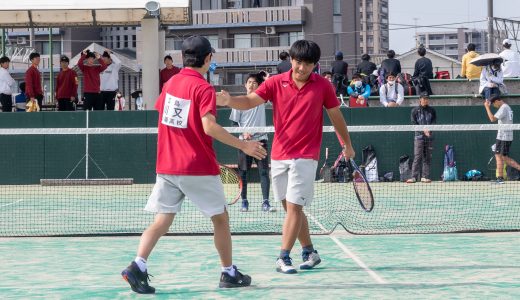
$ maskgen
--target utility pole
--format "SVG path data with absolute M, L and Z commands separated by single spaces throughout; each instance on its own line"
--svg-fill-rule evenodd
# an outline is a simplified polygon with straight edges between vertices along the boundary
M 488 33 L 488 52 L 491 53 L 495 52 L 494 45 L 494 41 L 493 22 L 493 0 L 489 0 L 487 1 L 488 19 L 488 29 L 487 27 Z
M 415 43 L 417 45 L 415 45 L 417 49 L 419 46 L 419 42 L 417 32 L 417 24 L 418 18 L 413 18 L 414 22 L 415 34 Z

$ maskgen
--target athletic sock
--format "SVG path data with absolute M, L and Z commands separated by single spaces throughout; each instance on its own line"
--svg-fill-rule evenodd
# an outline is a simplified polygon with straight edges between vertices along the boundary
M 235 277 L 236 275 L 236 273 L 234 265 L 232 265 L 228 267 L 222 267 L 222 272 L 225 272 L 232 277 Z
M 290 250 L 286 250 L 282 249 L 280 250 L 280 254 L 279 258 L 283 258 L 291 256 L 290 255 Z
M 134 261 L 138 266 L 141 272 L 145 272 L 147 269 L 147 262 L 144 258 L 137 256 Z
M 315 251 L 314 250 L 312 243 L 311 245 L 303 247 L 302 248 L 302 252 L 309 253 L 309 254 Z

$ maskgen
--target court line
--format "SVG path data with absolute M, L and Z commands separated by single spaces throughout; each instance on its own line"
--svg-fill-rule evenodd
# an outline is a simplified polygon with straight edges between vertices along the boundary
M 14 202 L 2 205 L 0 205 L 0 207 L 4 207 L 8 206 L 13 205 L 24 200 L 25 199 L 19 199 L 19 200 Z
M 368 267 L 360 258 L 347 247 L 338 239 L 330 234 L 328 236 L 354 261 L 360 267 L 365 271 L 379 284 L 387 284 L 387 282 L 375 272 Z M 310 214 L 306 212 L 306 215 L 312 219 L 325 233 L 327 230 L 323 225 Z

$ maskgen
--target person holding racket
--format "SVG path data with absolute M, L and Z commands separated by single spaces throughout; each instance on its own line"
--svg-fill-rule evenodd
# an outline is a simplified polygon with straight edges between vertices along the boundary
M 322 139 L 323 113 L 324 107 L 344 146 L 343 153 L 348 159 L 355 156 L 345 121 L 339 108 L 340 103 L 330 82 L 313 71 L 320 58 L 321 50 L 316 43 L 306 40 L 298 40 L 290 47 L 291 64 L 292 68 L 288 72 L 273 76 L 267 80 L 254 92 L 244 96 L 231 97 L 225 90 L 217 94 L 217 104 L 243 110 L 250 109 L 268 101 L 272 101 L 275 133 L 271 154 L 271 167 L 273 191 L 275 200 L 281 201 L 286 213 L 283 228 L 280 254 L 276 262 L 276 271 L 287 274 L 298 273 L 289 256 L 297 238 L 302 246 L 302 255 L 303 263 L 299 265 L 299 269 L 311 269 L 321 262 L 320 258 L 311 241 L 307 219 L 302 207 L 310 205 L 313 199 L 315 177 Z
M 160 237 L 167 233 L 186 196 L 194 203 L 205 216 L 211 218 L 214 226 L 214 243 L 220 257 L 222 268 L 219 287 L 224 288 L 243 287 L 251 285 L 251 277 L 240 272 L 232 263 L 232 246 L 228 215 L 223 187 L 219 174 L 219 167 L 212 144 L 212 138 L 236 148 L 257 159 L 264 159 L 267 153 L 260 142 L 239 140 L 216 123 L 216 101 L 215 90 L 203 77 L 208 71 L 214 49 L 206 38 L 199 36 L 190 36 L 182 44 L 183 69 L 165 84 L 155 106 L 159 113 L 158 128 L 157 159 L 156 170 L 157 174 L 156 183 L 144 209 L 156 214 L 154 222 L 145 230 L 141 237 L 136 259 L 122 272 L 123 278 L 129 283 L 133 291 L 139 293 L 154 293 L 155 289 L 148 284 L 147 259 Z
M 263 196 L 262 209 L 265 212 L 274 212 L 277 210 L 270 205 L 269 198 L 270 181 L 269 174 L 269 161 L 268 157 L 258 160 L 246 154 L 242 151 L 238 149 L 238 170 L 243 184 L 241 194 L 242 203 L 241 208 L 242 213 L 249 211 L 249 203 L 247 195 L 247 175 L 251 167 L 253 160 L 255 160 L 259 172 L 262 195 Z M 232 109 L 231 113 L 229 118 L 235 126 L 244 127 L 266 127 L 266 120 L 265 103 L 248 110 L 242 110 Z M 260 74 L 250 74 L 247 79 L 245 86 L 247 95 L 257 90 L 259 86 L 264 80 Z M 268 137 L 266 133 L 254 133 L 244 132 L 238 137 L 243 140 L 255 140 L 261 142 L 264 148 L 267 149 L 267 141 Z

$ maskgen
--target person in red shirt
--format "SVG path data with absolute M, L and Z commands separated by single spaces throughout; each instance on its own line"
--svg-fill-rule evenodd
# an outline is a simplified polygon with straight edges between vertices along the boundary
M 55 97 L 58 103 L 58 111 L 74 111 L 74 103 L 76 100 L 77 93 L 78 81 L 77 75 L 75 71 L 69 68 L 69 58 L 63 54 L 60 59 L 60 64 L 61 70 L 57 77 L 56 82 L 56 90 Z
M 98 53 L 87 50 L 82 52 L 82 54 L 77 65 L 83 74 L 83 79 L 84 110 L 104 110 L 104 104 L 101 97 L 100 92 L 100 73 L 104 71 L 108 66 Z M 97 59 L 99 65 L 93 63 Z
M 274 199 L 281 201 L 287 213 L 284 221 L 282 233 L 282 244 L 279 258 L 276 262 L 276 271 L 288 274 L 297 273 L 289 255 L 297 237 L 302 247 L 302 262 L 299 269 L 310 269 L 319 264 L 321 260 L 311 241 L 308 222 L 302 207 L 309 205 L 313 199 L 315 177 L 322 139 L 323 109 L 324 107 L 343 145 L 343 152 L 347 160 L 355 155 L 344 118 L 339 108 L 340 104 L 337 98 L 333 87 L 328 80 L 313 72 L 320 58 L 321 51 L 318 45 L 311 41 L 301 40 L 294 43 L 290 48 L 291 70 L 266 80 L 256 91 L 245 96 L 231 97 L 225 90 L 217 95 L 217 104 L 241 110 L 251 109 L 268 101 L 272 101 L 275 133 L 271 153 L 271 171 Z
M 171 56 L 167 54 L 164 58 L 164 62 L 166 66 L 165 68 L 160 71 L 160 89 L 161 93 L 164 85 L 170 78 L 179 73 L 181 69 L 173 65 L 173 60 Z
M 38 68 L 40 61 L 40 53 L 34 52 L 30 54 L 29 58 L 31 62 L 31 66 L 28 69 L 25 74 L 25 78 L 24 78 L 26 85 L 26 94 L 28 101 L 33 102 L 37 101 L 39 107 L 38 110 L 42 107 L 43 95 L 41 76 L 40 72 L 39 72 Z
M 140 293 L 154 293 L 155 289 L 149 285 L 146 261 L 160 237 L 167 233 L 176 215 L 180 210 L 184 198 L 188 197 L 206 217 L 210 217 L 214 227 L 214 242 L 219 254 L 222 266 L 219 287 L 224 288 L 250 286 L 251 277 L 243 274 L 232 264 L 232 247 L 226 201 L 222 183 L 219 175 L 220 171 L 212 144 L 212 138 L 241 150 L 257 159 L 263 159 L 267 153 L 260 142 L 239 140 L 216 123 L 216 96 L 214 88 L 202 77 L 208 72 L 213 50 L 208 40 L 199 36 L 191 36 L 182 43 L 183 69 L 171 80 L 165 84 L 164 88 L 155 105 L 159 113 L 158 128 L 158 142 L 156 170 L 157 174 L 156 183 L 146 205 L 145 210 L 156 213 L 155 221 L 144 232 L 141 238 L 136 258 L 122 273 L 123 278 L 129 283 L 133 291 Z

